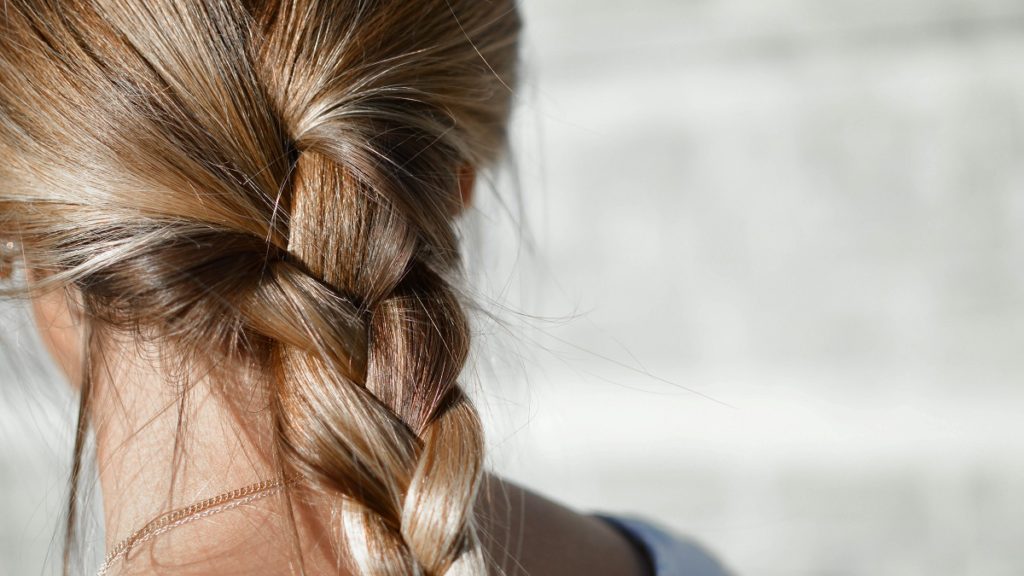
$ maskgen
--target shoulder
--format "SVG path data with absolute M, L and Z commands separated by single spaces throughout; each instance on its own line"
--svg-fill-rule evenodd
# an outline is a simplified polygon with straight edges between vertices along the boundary
M 477 510 L 478 527 L 486 554 L 491 560 L 494 575 L 507 574 L 538 576 L 648 576 L 642 550 L 631 543 L 630 538 L 610 524 L 590 514 L 579 512 L 506 480 L 491 476 L 483 487 Z
M 646 553 L 653 569 L 653 576 L 731 576 L 729 571 L 708 551 L 702 546 L 694 541 L 674 534 L 656 523 L 635 516 L 619 516 L 596 513 L 596 517 L 610 524 L 632 540 L 642 550 Z

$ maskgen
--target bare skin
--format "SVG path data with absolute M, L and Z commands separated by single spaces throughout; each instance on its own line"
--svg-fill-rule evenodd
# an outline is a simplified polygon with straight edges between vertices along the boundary
M 188 393 L 187 428 L 179 434 L 178 392 L 167 383 L 152 356 L 133 342 L 115 342 L 107 346 L 105 368 L 95 385 L 94 415 L 108 548 L 161 513 L 273 476 L 266 454 L 269 432 L 256 416 L 244 422 L 220 401 L 208 381 L 200 380 Z M 477 511 L 486 552 L 507 576 L 642 576 L 649 573 L 642 555 L 620 534 L 598 519 L 573 511 L 496 477 L 489 477 Z M 117 564 L 110 574 L 224 575 L 273 576 L 301 573 L 295 564 L 288 502 L 281 495 L 271 497 L 176 528 L 135 549 L 130 562 Z M 32 303 L 37 325 L 50 352 L 75 386 L 82 358 L 83 322 L 69 307 L 65 292 L 54 292 L 37 297 Z M 306 574 L 348 574 L 338 567 L 345 563 L 327 543 L 323 527 L 329 520 L 325 503 L 292 501 L 291 508 L 300 537 Z M 179 460 L 175 463 L 175 442 L 180 442 Z

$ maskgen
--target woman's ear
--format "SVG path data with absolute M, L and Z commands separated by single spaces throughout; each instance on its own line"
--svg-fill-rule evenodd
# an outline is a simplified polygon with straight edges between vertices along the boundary
M 53 289 L 47 292 L 34 295 L 31 299 L 31 303 L 34 319 L 42 340 L 57 365 L 76 389 L 80 388 L 85 334 L 85 327 L 79 304 L 73 287 Z M 28 270 L 26 276 L 31 285 L 33 277 L 32 271 Z
M 459 190 L 461 201 L 461 205 L 460 212 L 469 208 L 472 203 L 476 177 L 476 170 L 471 164 L 463 164 L 459 170 Z

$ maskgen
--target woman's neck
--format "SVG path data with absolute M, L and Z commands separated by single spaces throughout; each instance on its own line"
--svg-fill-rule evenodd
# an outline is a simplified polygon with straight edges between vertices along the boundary
M 270 463 L 269 422 L 255 401 L 245 415 L 229 408 L 207 378 L 197 378 L 180 388 L 169 382 L 154 355 L 129 344 L 105 346 L 101 373 L 96 375 L 92 409 L 94 417 L 108 551 L 158 516 L 254 483 L 279 477 Z M 131 560 L 109 573 L 151 573 L 156 564 L 167 574 L 288 574 L 291 548 L 280 543 L 294 541 L 285 497 L 273 495 L 170 530 L 137 547 L 130 555 Z M 308 532 L 307 518 L 297 517 L 297 531 Z M 324 553 L 305 549 L 304 556 L 314 559 Z
M 136 345 L 105 347 L 103 370 L 96 380 L 92 410 L 97 436 L 97 453 L 103 496 L 107 550 L 162 514 L 262 480 L 277 478 L 270 460 L 271 427 L 259 400 L 253 398 L 230 410 L 208 378 L 198 378 L 183 391 L 168 382 L 152 351 L 139 350 Z M 162 573 L 177 576 L 279 576 L 289 574 L 348 576 L 330 538 L 331 504 L 324 496 L 289 500 L 278 494 L 170 530 L 132 550 L 129 562 L 118 561 L 109 575 Z M 631 576 L 644 574 L 643 560 L 623 537 L 601 521 L 572 511 L 510 483 L 488 475 L 476 512 L 486 556 L 509 574 L 577 576 Z M 294 559 L 302 558 L 302 568 Z

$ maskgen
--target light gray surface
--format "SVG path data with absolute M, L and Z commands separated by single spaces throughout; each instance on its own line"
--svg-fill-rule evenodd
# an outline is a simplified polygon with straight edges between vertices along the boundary
M 1024 564 L 1021 425 L 1024 328 L 1024 77 L 1024 8 L 1010 1 L 663 1 L 531 0 L 524 3 L 529 30 L 529 76 L 517 129 L 518 162 L 534 253 L 503 243 L 511 228 L 485 193 L 472 237 L 488 240 L 477 258 L 486 272 L 481 291 L 542 319 L 506 315 L 506 328 L 484 323 L 479 378 L 494 464 L 512 477 L 584 509 L 646 513 L 706 542 L 742 575 L 1016 575 Z M 15 384 L 0 364 L 0 574 L 39 574 L 60 505 L 68 401 L 51 382 Z M 4 339 L 21 333 L 4 320 Z

